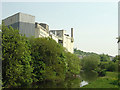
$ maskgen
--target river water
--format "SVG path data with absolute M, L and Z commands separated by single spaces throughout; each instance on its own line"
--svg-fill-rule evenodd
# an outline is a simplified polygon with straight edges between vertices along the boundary
M 49 82 L 39 83 L 32 86 L 32 88 L 78 88 L 83 87 L 83 86 L 88 84 L 93 81 L 97 79 L 97 73 L 93 71 L 82 71 L 79 76 L 78 74 L 76 77 L 73 77 L 65 79 L 65 81 L 63 82 L 57 83 L 53 82 Z

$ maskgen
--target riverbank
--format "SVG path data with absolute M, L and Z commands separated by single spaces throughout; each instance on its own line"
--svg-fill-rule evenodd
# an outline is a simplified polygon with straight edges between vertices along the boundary
M 118 86 L 116 85 L 111 84 L 113 81 L 118 79 L 118 73 L 116 72 L 106 72 L 106 76 L 103 77 L 99 77 L 94 81 L 90 83 L 89 84 L 82 87 L 80 88 L 118 88 Z

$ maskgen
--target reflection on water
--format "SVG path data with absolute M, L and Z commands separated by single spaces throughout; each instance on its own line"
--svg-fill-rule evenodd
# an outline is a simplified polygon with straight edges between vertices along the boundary
M 80 86 L 80 82 L 83 81 L 79 78 L 81 77 L 75 77 L 77 78 L 72 77 L 71 78 L 67 78 L 64 82 L 55 83 L 57 82 L 48 82 L 38 83 L 32 86 L 32 88 L 79 88 Z
M 85 81 L 90 82 L 96 80 L 98 75 L 97 72 L 93 71 L 83 71 L 80 73 L 80 77 Z
M 83 80 L 80 84 L 80 87 L 84 86 L 88 84 L 88 82 L 84 81 Z
M 52 82 L 46 82 L 38 83 L 32 86 L 32 88 L 79 88 L 83 86 L 88 84 L 90 82 L 96 79 L 97 77 L 97 73 L 93 71 L 84 71 L 79 74 L 81 75 L 77 75 L 77 77 L 66 78 L 64 82 L 58 82 L 60 83 Z

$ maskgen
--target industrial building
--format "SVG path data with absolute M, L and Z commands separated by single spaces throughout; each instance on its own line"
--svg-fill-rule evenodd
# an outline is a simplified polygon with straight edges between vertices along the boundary
M 8 26 L 12 26 L 13 28 L 18 29 L 20 34 L 24 35 L 24 33 L 27 37 L 34 36 L 35 38 L 42 37 L 51 37 L 53 39 L 58 43 L 62 45 L 62 46 L 66 48 L 66 50 L 72 53 L 73 53 L 73 46 L 74 42 L 73 35 L 73 28 L 71 28 L 71 35 L 70 37 L 67 33 L 66 35 L 66 30 L 49 30 L 49 26 L 47 24 L 43 23 L 41 23 L 35 22 L 35 16 L 34 16 L 27 14 L 25 14 L 20 12 L 18 13 L 13 15 L 3 20 L 4 24 Z
M 35 26 L 35 16 L 34 16 L 27 14 L 22 13 L 19 13 L 15 14 L 3 20 L 4 24 L 8 26 L 12 26 L 13 28 L 18 29 L 21 34 L 25 34 L 28 38 L 30 36 L 35 36 L 35 30 L 34 32 Z

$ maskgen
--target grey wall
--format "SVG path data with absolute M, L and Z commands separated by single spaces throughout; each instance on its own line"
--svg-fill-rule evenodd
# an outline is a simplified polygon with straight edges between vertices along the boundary
M 11 26 L 16 29 L 18 29 L 20 33 L 24 35 L 24 33 L 27 37 L 31 36 L 35 36 L 35 16 L 34 16 L 27 14 L 22 13 L 18 13 L 16 14 L 15 14 L 3 20 L 5 24 L 5 25 L 10 26 Z
M 21 22 L 19 22 L 19 29 L 21 34 L 25 34 L 28 38 L 30 36 L 34 36 L 35 34 L 35 24 L 31 23 Z

